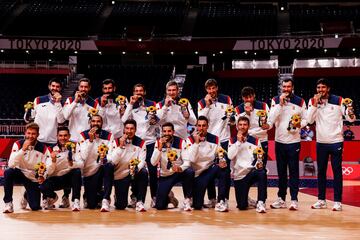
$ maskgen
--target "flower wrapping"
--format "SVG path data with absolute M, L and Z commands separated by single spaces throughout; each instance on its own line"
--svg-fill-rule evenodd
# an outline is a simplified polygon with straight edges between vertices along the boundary
M 34 103 L 30 101 L 28 101 L 24 106 L 25 111 L 26 111 L 30 110 L 34 108 Z
M 70 141 L 66 143 L 65 146 L 65 147 L 68 151 L 68 159 L 69 161 L 73 161 L 73 153 L 75 152 L 76 148 L 76 144 L 73 142 Z
M 167 161 L 168 159 L 167 165 L 167 169 L 169 169 L 173 166 L 174 162 L 178 159 L 178 156 L 176 150 L 169 150 L 167 153 Z
M 146 108 L 147 115 L 146 113 L 145 119 L 149 119 L 149 124 L 151 125 L 155 125 L 159 120 L 157 116 L 156 117 L 157 109 L 155 106 L 150 106 Z
M 215 162 L 217 164 L 221 161 L 226 161 L 225 158 L 225 154 L 227 153 L 226 150 L 221 147 L 218 147 L 216 151 L 216 155 Z
M 121 95 L 119 95 L 115 100 L 116 103 L 119 107 L 120 105 L 120 109 L 122 115 L 124 111 L 125 111 L 126 107 L 126 97 Z
M 346 108 L 351 107 L 353 107 L 353 100 L 349 98 L 344 98 L 346 99 L 343 99 L 342 103 Z M 354 110 L 352 109 L 348 109 L 348 115 L 352 118 L 355 114 L 354 115 Z
M 262 148 L 263 147 L 258 147 L 253 151 L 254 157 L 254 163 L 255 169 L 263 169 L 264 166 L 263 161 L 265 152 L 264 151 Z
M 181 98 L 178 102 L 178 103 L 180 106 L 180 110 L 183 115 L 185 114 L 189 114 L 188 106 L 189 102 L 190 101 L 186 98 Z
M 300 115 L 298 114 L 294 114 L 294 116 L 293 114 L 290 120 L 289 123 L 287 130 L 289 131 L 294 130 L 296 130 L 296 129 L 301 127 L 301 120 L 302 120 Z
M 228 125 L 232 124 L 231 123 L 231 122 L 235 122 L 235 109 L 231 106 L 227 106 L 225 110 L 224 117 L 223 115 L 222 120 L 226 120 L 227 119 L 229 120 Z
M 258 121 L 259 127 L 261 127 L 266 124 L 267 124 L 267 120 L 268 116 L 266 111 L 264 110 L 259 110 L 259 112 L 258 110 L 256 114 L 258 117 Z
M 98 154 L 97 162 L 99 162 L 100 158 L 102 161 L 102 163 L 106 163 L 104 161 L 106 158 L 106 154 L 107 154 L 109 149 L 107 145 L 103 143 L 99 145 L 98 148 L 97 152 Z
M 34 168 L 35 172 L 35 178 L 40 179 L 38 178 L 42 177 L 44 178 L 46 170 L 46 166 L 45 163 L 41 162 L 40 162 L 36 164 Z
M 130 175 L 133 180 L 134 178 L 134 177 L 138 169 L 138 166 L 141 161 L 141 160 L 137 158 L 134 158 L 129 161 L 129 165 Z

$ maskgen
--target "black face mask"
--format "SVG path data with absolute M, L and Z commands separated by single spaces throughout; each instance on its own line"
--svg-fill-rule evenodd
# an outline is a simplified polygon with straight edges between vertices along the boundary
M 138 102 L 142 102 L 143 101 L 143 97 L 139 97 L 137 100 Z
M 101 128 L 99 128 L 96 130 L 96 134 L 100 134 L 101 132 Z

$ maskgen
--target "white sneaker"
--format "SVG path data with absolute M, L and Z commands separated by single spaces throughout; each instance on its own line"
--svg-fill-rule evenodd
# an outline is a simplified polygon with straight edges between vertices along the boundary
M 7 202 L 9 203 L 5 203 L 5 207 L 4 208 L 3 213 L 13 213 L 14 211 L 13 207 L 13 203 L 11 202 Z
M 103 198 L 101 207 L 100 212 L 109 212 L 110 210 L 110 201 L 106 199 L 104 199 Z
M 85 197 L 83 197 L 83 207 L 86 208 L 87 208 L 87 198 Z
M 327 208 L 327 204 L 325 200 L 319 200 L 310 207 L 313 209 L 323 209 Z
M 183 203 L 183 210 L 186 211 L 192 211 L 191 203 L 191 199 L 190 198 L 186 198 Z
M 156 197 L 153 197 L 151 200 L 150 206 L 151 208 L 155 208 L 156 202 Z
M 62 198 L 61 204 L 60 202 L 59 208 L 69 208 L 70 206 L 70 201 L 68 197 L 64 196 Z
M 274 209 L 286 208 L 286 202 L 279 197 L 276 201 L 271 204 L 270 207 Z
M 72 207 L 72 211 L 80 211 L 80 200 L 79 199 L 75 199 L 73 202 Z
M 169 203 L 171 203 L 175 209 L 176 208 L 177 208 L 179 203 L 178 199 L 177 199 L 172 191 L 170 191 L 170 193 L 168 195 L 169 199 Z
M 251 207 L 256 208 L 257 206 L 257 201 L 249 197 L 248 198 L 248 206 Z
M 224 200 L 221 200 L 220 202 L 216 204 L 215 209 L 215 211 L 222 212 L 228 212 L 228 209 Z
M 211 200 L 207 200 L 209 201 L 202 206 L 205 208 L 215 208 L 216 204 L 217 204 L 217 200 L 215 199 L 209 199 Z
M 48 204 L 48 208 L 46 209 L 53 209 L 55 208 L 55 204 L 58 199 L 58 197 L 59 196 L 55 195 L 55 198 L 47 198 Z
M 229 200 L 227 199 L 225 199 L 225 205 L 228 210 L 229 208 Z
M 28 204 L 28 202 L 26 198 L 24 197 L 26 196 L 23 196 L 20 201 L 20 208 L 22 209 L 26 209 Z
M 332 209 L 334 211 L 342 211 L 342 203 L 340 202 L 335 202 Z
M 146 212 L 146 210 L 142 201 L 140 201 L 136 203 L 136 211 L 139 212 Z
M 264 202 L 262 201 L 258 201 L 256 208 L 256 211 L 259 213 L 266 213 L 266 206 Z
M 137 198 L 135 197 L 131 197 L 130 201 L 127 207 L 130 208 L 136 208 Z
M 293 210 L 294 211 L 298 210 L 298 201 L 294 200 L 292 200 L 290 206 L 289 205 L 289 210 Z
M 41 207 L 46 210 L 47 209 L 49 208 L 48 199 L 43 199 L 41 203 Z

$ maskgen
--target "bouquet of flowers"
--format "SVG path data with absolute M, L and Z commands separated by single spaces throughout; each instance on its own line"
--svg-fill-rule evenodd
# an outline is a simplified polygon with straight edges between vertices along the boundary
M 138 166 L 141 161 L 141 160 L 137 158 L 134 158 L 130 160 L 129 165 L 130 175 L 133 180 L 134 178 L 134 177 L 138 169 Z
M 263 147 L 258 147 L 253 151 L 255 162 L 255 169 L 263 169 L 264 166 L 263 161 L 265 152 L 264 151 L 262 148 Z
M 89 108 L 88 111 L 88 117 L 91 119 L 93 116 L 98 114 L 98 110 L 94 108 Z
M 123 113 L 125 111 L 126 107 L 126 97 L 121 95 L 119 95 L 115 100 L 116 103 L 119 107 L 120 105 L 120 112 Z
M 169 150 L 167 153 L 167 161 L 168 159 L 167 165 L 167 169 L 170 169 L 173 165 L 174 163 L 177 159 L 178 158 L 176 150 Z
M 156 107 L 154 106 L 150 106 L 146 108 L 147 116 L 146 114 L 146 119 L 149 119 L 149 124 L 151 125 L 155 125 L 157 123 L 158 119 L 156 115 L 157 111 Z
M 266 124 L 267 124 L 267 117 L 268 119 L 267 112 L 264 110 L 259 110 L 259 112 L 258 110 L 256 114 L 258 117 L 258 121 L 259 127 L 261 127 Z
M 70 141 L 65 144 L 65 148 L 70 151 L 74 152 L 76 148 L 76 144 L 73 142 Z
M 44 182 L 45 178 L 46 167 L 45 163 L 41 162 L 40 162 L 36 164 L 34 168 L 35 172 L 35 177 L 38 181 L 40 184 Z
M 345 98 L 344 100 L 343 98 L 342 104 L 347 107 L 354 102 L 353 101 L 353 100 L 349 98 Z
M 343 99 L 342 103 L 346 108 L 350 107 L 352 108 L 348 110 L 348 114 L 350 118 L 353 118 L 355 114 L 354 115 L 354 111 L 352 107 L 353 107 L 353 100 L 349 98 L 344 98 L 346 99 Z
M 115 102 L 119 105 L 125 105 L 126 99 L 126 97 L 121 95 L 119 95 L 115 100 Z
M 218 147 L 216 151 L 216 161 L 217 165 L 220 161 L 225 161 L 226 163 L 225 156 L 226 152 L 227 154 L 226 149 L 225 151 L 222 147 Z
M 31 110 L 34 109 L 34 103 L 29 101 L 30 102 L 27 102 L 24 106 L 25 112 L 26 116 L 25 114 L 25 118 L 27 121 L 31 121 L 35 120 L 31 117 Z
M 228 125 L 229 125 L 235 122 L 235 110 L 230 104 L 226 109 L 223 118 L 222 116 L 222 120 L 224 120 L 228 119 L 229 121 L 228 120 Z
M 76 144 L 73 142 L 70 141 L 66 143 L 65 146 L 65 147 L 68 151 L 68 159 L 69 161 L 73 161 L 73 153 L 75 153 L 76 148 Z
M 185 114 L 189 115 L 188 104 L 189 104 L 189 100 L 186 98 L 181 98 L 178 102 L 178 103 L 180 106 L 181 113 L 184 115 Z
M 296 130 L 296 129 L 301 127 L 301 120 L 302 120 L 300 115 L 298 114 L 294 114 L 291 118 L 289 122 L 288 128 L 287 129 L 288 131 L 295 130 Z
M 34 108 L 34 103 L 30 101 L 28 101 L 24 106 L 25 111 L 26 111 L 30 110 Z
M 102 163 L 106 163 L 103 161 L 105 161 L 106 155 L 107 154 L 109 149 L 107 145 L 103 143 L 98 146 L 97 154 L 98 153 L 97 163 L 98 163 L 100 159 L 102 162 Z

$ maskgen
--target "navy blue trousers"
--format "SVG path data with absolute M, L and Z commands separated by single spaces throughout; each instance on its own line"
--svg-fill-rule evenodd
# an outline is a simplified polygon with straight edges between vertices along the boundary
M 286 197 L 288 182 L 287 170 L 289 167 L 289 186 L 290 190 L 291 200 L 298 200 L 299 182 L 299 162 L 300 146 L 300 142 L 296 143 L 289 144 L 285 144 L 277 142 L 275 142 L 275 148 L 277 168 L 278 173 L 279 183 L 278 197 L 285 201 Z
M 134 179 L 132 179 L 130 175 L 122 179 L 118 180 L 114 180 L 115 196 L 115 205 L 116 209 L 118 209 L 122 210 L 126 208 L 128 204 L 128 194 L 129 188 L 132 182 L 133 182 L 134 186 L 136 186 L 137 192 L 137 196 L 136 194 L 137 201 L 141 201 L 145 204 L 146 192 L 147 194 L 148 178 L 148 172 L 146 168 L 142 168 L 139 172 L 135 174 Z
M 342 174 L 342 162 L 343 142 L 338 143 L 330 144 L 316 143 L 317 151 L 317 155 L 318 177 L 318 199 L 322 200 L 326 200 L 326 175 L 329 157 L 331 157 L 331 164 L 334 176 L 334 201 L 341 202 L 342 200 L 343 177 Z
M 104 173 L 104 183 L 103 181 L 104 187 L 104 194 L 103 198 L 106 199 L 110 201 L 110 197 L 111 195 L 112 189 L 114 182 L 114 176 L 115 166 L 111 163 L 107 163 L 103 165 Z
M 248 206 L 248 196 L 250 188 L 254 183 L 257 183 L 258 195 L 258 201 L 263 201 L 264 203 L 266 199 L 267 185 L 267 177 L 266 170 L 264 169 L 260 170 L 256 170 L 254 169 L 246 175 L 243 179 L 237 180 L 234 181 L 235 193 L 236 197 L 237 207 L 241 210 L 246 210 Z
M 146 160 L 149 176 L 150 190 L 151 198 L 155 197 L 157 192 L 158 184 L 157 170 L 157 166 L 153 166 L 151 163 L 151 159 L 154 149 L 155 143 L 150 144 L 146 145 Z M 137 194 L 137 190 L 135 185 L 133 183 L 131 186 L 132 195 L 136 196 Z
M 91 209 L 95 209 L 101 201 L 103 198 L 104 193 L 102 192 L 103 183 L 104 167 L 102 166 L 101 165 L 97 172 L 93 175 L 86 177 L 83 178 L 84 186 L 84 195 L 87 201 L 87 208 Z
M 179 182 L 183 182 L 182 183 L 184 198 L 191 198 L 192 196 L 193 188 L 194 176 L 195 174 L 192 168 L 189 168 L 184 171 L 180 173 L 175 173 L 170 176 L 165 177 L 161 177 L 159 178 L 158 189 L 156 196 L 156 206 L 155 206 L 158 210 L 162 210 L 167 209 L 168 204 L 169 202 L 168 195 L 175 184 Z
M 213 181 L 214 182 L 210 182 L 208 188 L 207 186 L 207 191 L 208 199 L 216 199 L 216 193 L 215 186 L 215 182 Z M 263 161 L 264 165 L 264 168 L 266 168 L 266 166 L 268 158 L 268 141 L 265 141 L 261 143 L 262 147 L 265 152 Z M 229 196 L 231 184 L 231 178 L 229 177 L 226 182 L 226 199 L 229 199 Z M 221 143 L 221 147 L 227 151 L 228 149 L 228 141 Z M 230 161 L 227 157 L 227 155 L 225 156 L 227 161 L 228 167 L 230 170 Z
M 5 170 L 4 175 L 4 192 L 5 194 L 3 199 L 5 203 L 12 202 L 13 200 L 12 195 L 13 197 L 13 187 L 15 183 L 19 184 L 23 184 L 26 190 L 26 194 L 25 196 L 28 202 L 31 209 L 33 210 L 37 210 L 41 209 L 40 204 L 41 193 L 40 192 L 39 185 L 37 182 L 33 182 L 29 179 L 22 173 L 20 169 L 14 168 L 9 168 Z
M 215 181 L 211 181 L 208 186 L 207 189 L 207 193 L 209 201 L 211 199 L 216 199 L 216 192 L 215 185 Z M 226 179 L 226 199 L 229 199 L 229 196 L 231 184 L 231 179 L 229 174 L 229 178 Z M 220 144 L 223 149 L 227 151 L 228 149 L 228 145 L 229 141 L 224 141 L 226 142 L 221 142 Z M 230 172 L 230 161 L 227 156 L 227 154 L 226 153 L 225 158 L 227 162 L 227 167 Z
M 218 201 L 223 200 L 225 200 L 226 196 L 226 184 L 227 178 L 230 178 L 230 173 L 227 167 L 223 169 L 216 165 L 213 165 L 210 167 L 199 175 L 199 176 L 195 178 L 194 182 L 193 199 L 193 205 L 194 209 L 198 210 L 202 209 L 204 202 L 204 198 L 206 190 L 209 184 L 209 183 L 214 181 L 214 179 L 218 179 Z
M 70 172 L 62 176 L 54 176 L 49 178 L 45 180 L 43 184 L 40 185 L 40 189 L 43 194 L 44 198 L 49 197 L 54 199 L 56 195 L 55 191 L 57 191 L 63 189 L 72 189 L 73 190 L 72 199 L 73 202 L 75 199 L 80 199 L 80 194 L 82 181 L 81 176 L 81 170 L 79 169 L 72 169 Z

